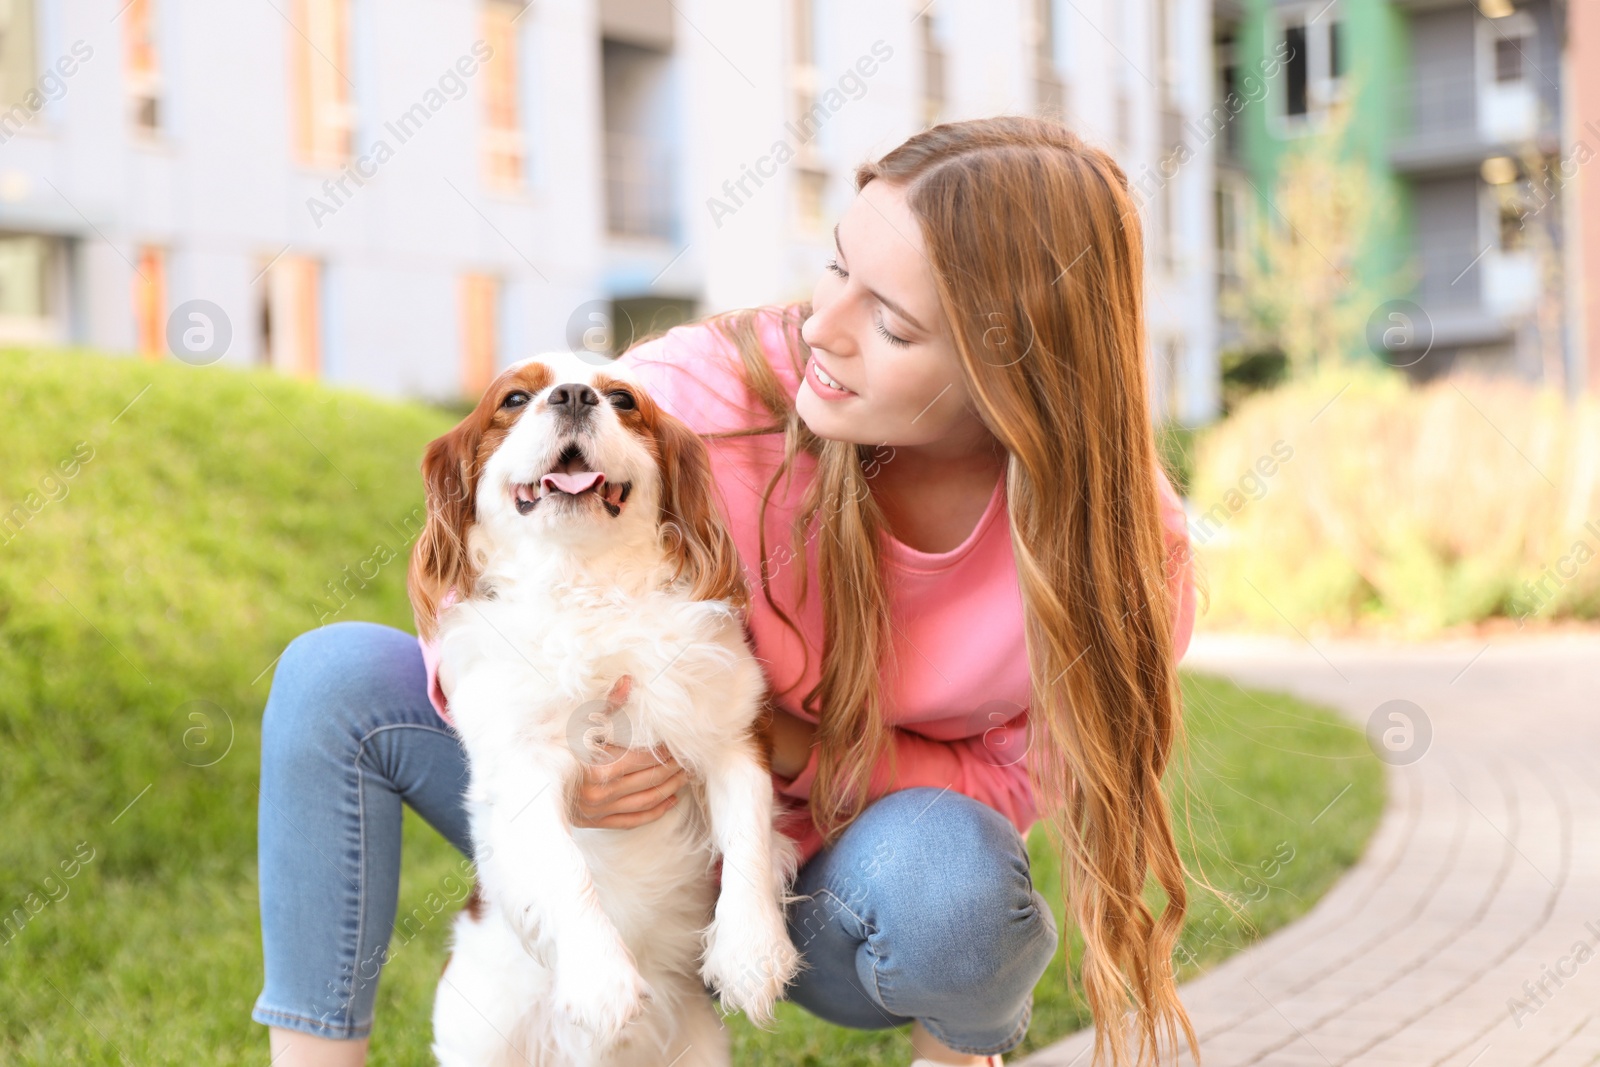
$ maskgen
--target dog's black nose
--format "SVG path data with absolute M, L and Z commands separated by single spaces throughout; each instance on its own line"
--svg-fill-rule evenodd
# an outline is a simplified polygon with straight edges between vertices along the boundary
M 588 414 L 589 409 L 597 406 L 600 402 L 599 394 L 589 385 L 582 383 L 565 383 L 554 386 L 547 398 L 547 403 L 572 417 L 582 417 Z

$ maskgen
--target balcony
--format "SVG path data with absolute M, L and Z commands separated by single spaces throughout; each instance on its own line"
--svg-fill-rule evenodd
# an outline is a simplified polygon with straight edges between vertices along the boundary
M 1413 81 L 1394 90 L 1392 111 L 1399 116 L 1398 128 L 1391 140 L 1388 159 L 1397 172 L 1416 178 L 1473 172 L 1490 156 L 1515 154 L 1529 144 L 1548 154 L 1560 150 L 1555 120 L 1532 86 L 1524 83 L 1475 85 L 1469 63 L 1461 76 L 1445 80 Z
M 669 240 L 674 236 L 676 225 L 674 198 L 670 178 L 674 171 L 670 144 L 659 139 L 609 130 L 605 136 L 606 201 L 608 230 L 615 235 Z
M 603 160 L 607 229 L 611 235 L 659 244 L 675 239 L 679 220 L 675 151 L 679 127 L 679 111 L 672 53 L 656 46 L 670 41 L 657 40 L 650 46 L 608 36 L 601 41 Z M 609 16 L 619 19 L 627 12 L 636 31 L 652 10 L 657 23 L 664 15 L 656 3 L 606 3 Z
M 1528 247 L 1501 247 L 1507 238 L 1486 234 L 1480 224 L 1476 180 L 1450 179 L 1427 191 L 1431 201 L 1419 210 L 1415 238 L 1420 280 L 1413 297 L 1428 315 L 1432 343 L 1439 348 L 1470 347 L 1508 343 L 1512 338 L 1518 323 L 1534 312 L 1540 293 L 1539 259 Z

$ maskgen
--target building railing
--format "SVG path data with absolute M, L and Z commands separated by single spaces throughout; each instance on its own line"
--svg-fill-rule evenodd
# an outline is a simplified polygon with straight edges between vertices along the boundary
M 676 217 L 672 179 L 673 159 L 670 145 L 661 140 L 618 131 L 608 131 L 605 135 L 605 163 L 608 229 L 615 234 L 671 239 L 676 229 Z
M 1552 136 L 1556 128 L 1552 109 L 1535 86 L 1525 83 L 1480 86 L 1471 74 L 1470 63 L 1464 76 L 1434 79 L 1414 79 L 1397 85 L 1391 92 L 1392 110 L 1397 120 L 1390 138 L 1395 154 L 1422 159 L 1437 153 L 1468 150 L 1473 147 L 1513 144 Z

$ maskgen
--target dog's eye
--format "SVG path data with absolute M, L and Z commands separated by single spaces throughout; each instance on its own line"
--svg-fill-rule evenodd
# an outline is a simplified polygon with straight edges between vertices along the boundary
M 626 390 L 616 390 L 609 393 L 608 396 L 619 410 L 632 410 L 637 406 L 634 396 Z
M 520 407 L 528 403 L 531 398 L 527 392 L 523 391 L 515 391 L 508 394 L 502 402 L 502 408 L 515 408 Z

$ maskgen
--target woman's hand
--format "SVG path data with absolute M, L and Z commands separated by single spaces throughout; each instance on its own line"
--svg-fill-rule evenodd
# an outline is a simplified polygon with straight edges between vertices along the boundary
M 688 780 L 688 772 L 682 768 L 664 745 L 651 749 L 635 749 L 606 744 L 603 761 L 587 764 L 573 800 L 572 824 L 576 827 L 628 829 L 653 822 L 667 813 L 677 801 L 677 793 Z

